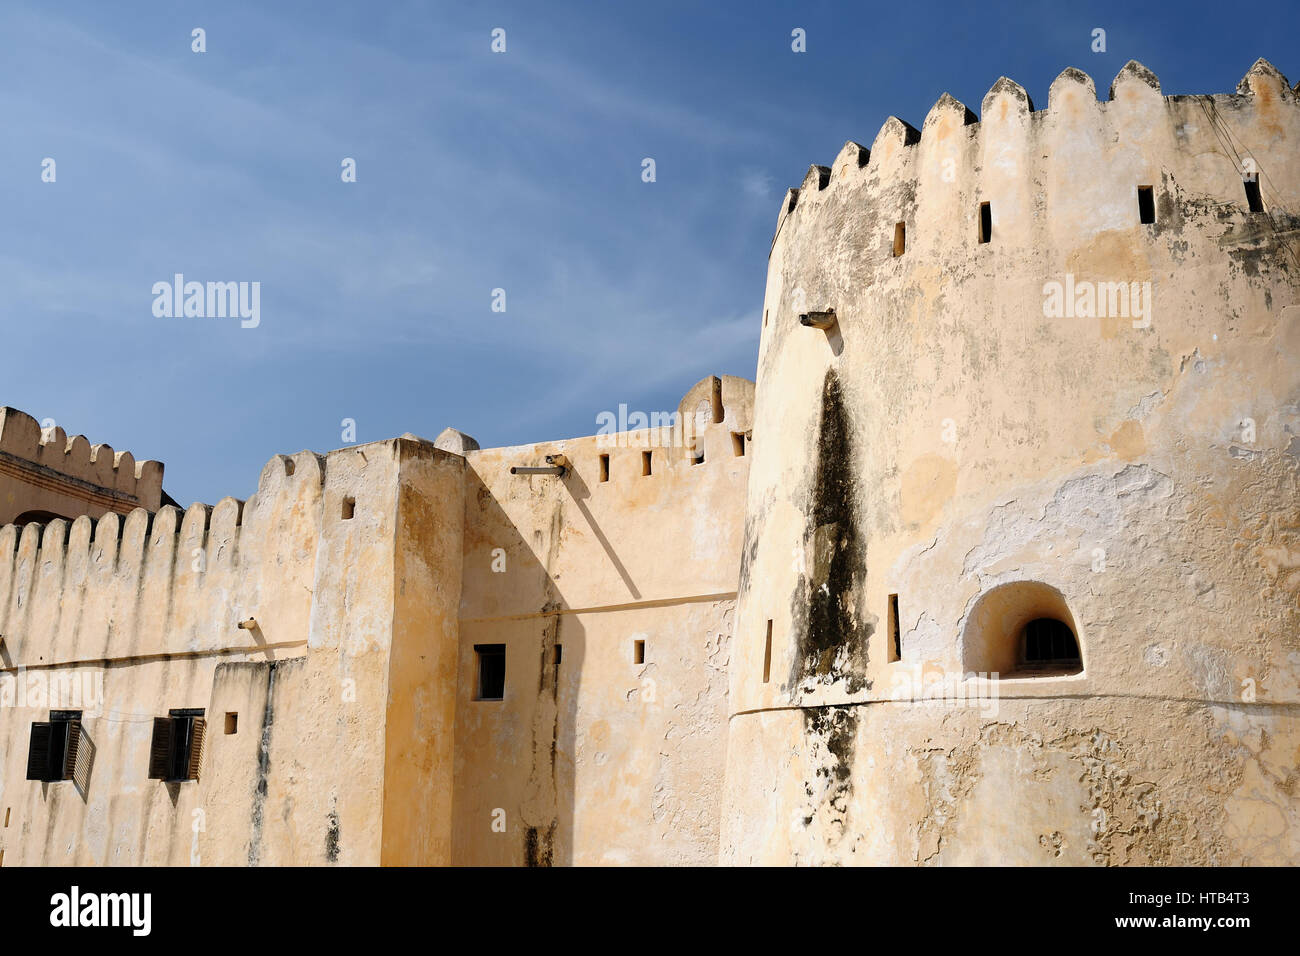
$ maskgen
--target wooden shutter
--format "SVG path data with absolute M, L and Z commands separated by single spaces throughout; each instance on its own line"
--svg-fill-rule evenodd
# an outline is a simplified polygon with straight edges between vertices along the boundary
M 26 779 L 43 781 L 47 779 L 50 745 L 52 738 L 53 728 L 51 722 L 33 722 L 31 728 L 29 751 Z
M 81 723 L 79 718 L 65 722 L 64 730 L 66 734 L 63 765 L 61 779 L 73 779 L 81 737 Z
M 93 743 L 77 721 L 77 737 L 75 758 L 71 765 L 71 779 L 84 796 L 87 792 L 95 749 Z
M 172 719 L 168 717 L 155 717 L 153 723 L 153 731 L 150 751 L 149 774 L 149 779 L 168 779 L 168 769 L 172 740 Z
M 205 718 L 195 716 L 192 720 L 192 727 L 187 779 L 198 780 L 199 778 L 205 732 Z

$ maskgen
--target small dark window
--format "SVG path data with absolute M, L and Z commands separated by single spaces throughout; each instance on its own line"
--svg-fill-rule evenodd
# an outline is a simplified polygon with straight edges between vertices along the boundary
M 888 629 L 890 641 L 889 655 L 888 660 L 892 662 L 901 660 L 901 630 L 899 618 L 898 594 L 890 594 L 889 598 L 888 615 Z
M 205 728 L 204 710 L 200 709 L 172 709 L 167 717 L 155 717 L 150 751 L 149 778 L 173 782 L 178 782 L 199 779 Z
M 557 685 L 562 661 L 562 645 L 556 644 L 554 648 L 554 671 Z
M 652 473 L 652 451 L 644 451 L 642 454 L 642 476 L 650 476 Z
M 1032 669 L 1077 670 L 1082 666 L 1077 641 L 1070 627 L 1063 622 L 1052 618 L 1039 618 L 1028 623 L 1024 629 L 1022 661 L 1024 667 Z
M 1140 222 L 1144 224 L 1151 224 L 1155 222 L 1155 212 L 1153 192 L 1153 186 L 1138 186 L 1138 199 L 1140 218 Z
M 636 640 L 634 643 L 634 664 L 645 664 L 645 640 Z
M 227 712 L 225 715 L 225 735 L 232 735 L 237 734 L 238 730 L 238 714 L 235 712 Z
M 768 683 L 770 679 L 770 674 L 772 650 L 772 638 L 773 620 L 767 620 L 763 666 L 763 683 Z
M 1263 212 L 1264 209 L 1257 176 L 1251 179 L 1244 180 L 1243 183 L 1247 197 L 1249 210 L 1252 212 Z
M 981 202 L 979 209 L 979 243 L 985 244 L 990 242 L 992 230 L 991 207 L 990 202 Z
M 502 700 L 504 696 L 505 682 L 506 648 L 505 644 L 481 644 L 475 646 L 478 664 L 477 700 Z
M 10 824 L 10 820 L 11 808 L 6 808 L 4 822 L 4 827 L 8 828 Z
M 769 310 L 765 310 L 764 315 L 763 324 L 765 328 L 768 323 L 768 318 Z
M 343 520 L 350 520 L 354 517 L 355 511 L 355 498 L 349 497 L 344 497 L 342 504 L 342 511 L 341 515 Z
M 610 458 L 609 454 L 601 454 L 599 457 L 599 482 L 607 482 L 609 479 L 609 472 Z
M 744 457 L 746 449 L 746 437 L 744 433 L 734 432 L 731 434 L 734 457 Z
M 32 722 L 29 743 L 29 753 L 26 779 L 49 782 L 73 779 L 76 771 L 78 754 L 82 751 L 81 711 L 52 711 L 49 722 Z
M 898 222 L 895 226 L 893 248 L 893 257 L 899 257 L 903 255 L 906 247 L 905 222 Z

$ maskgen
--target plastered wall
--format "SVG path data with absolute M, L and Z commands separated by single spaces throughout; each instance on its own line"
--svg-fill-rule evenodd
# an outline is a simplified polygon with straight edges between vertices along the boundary
M 355 864 L 447 862 L 449 849 L 452 689 L 442 685 L 454 673 L 464 461 L 418 440 L 398 439 L 333 452 L 276 457 L 266 465 L 253 498 L 146 513 L 0 528 L 0 683 L 47 686 L 60 674 L 86 675 L 97 698 L 75 702 L 12 698 L 1 710 L 0 812 L 8 810 L 9 826 L 0 831 L 6 865 L 50 863 L 107 864 Z M 29 726 L 56 707 L 84 709 L 84 726 L 95 754 L 88 783 L 26 781 Z M 175 784 L 147 779 L 151 720 L 175 708 L 204 708 L 208 723 L 200 780 Z M 226 714 L 237 714 L 236 733 L 226 734 Z
M 84 729 L 95 758 L 87 784 L 25 780 L 30 724 L 77 702 L 34 700 L 0 708 L 0 812 L 10 807 L 10 826 L 0 832 L 5 865 L 52 863 L 206 865 L 709 863 L 717 859 L 729 657 L 752 426 L 753 384 L 736 378 L 707 378 L 686 394 L 673 429 L 483 451 L 462 440 L 456 454 L 410 436 L 316 455 L 277 456 L 266 465 L 253 499 L 200 505 L 0 529 L 0 680 L 49 682 L 71 674 L 90 681 L 100 698 L 85 705 Z M 204 708 L 208 725 L 199 781 L 167 784 L 147 778 L 152 720 L 174 708 Z M 507 692 L 501 701 L 477 701 L 476 642 L 507 645 Z M 542 465 L 551 454 L 568 455 L 566 476 L 512 476 L 510 465 Z
M 636 433 L 470 452 L 456 729 L 454 859 L 459 863 L 512 865 L 713 863 L 717 859 L 728 668 L 741 536 L 741 508 L 750 457 L 738 454 L 734 436 L 751 434 L 752 383 L 729 378 L 704 380 L 686 395 L 680 409 L 686 440 L 668 448 Z M 476 700 L 476 644 L 506 644 L 506 691 L 502 701 Z M 566 455 L 570 471 L 563 477 L 510 475 L 509 467 L 542 465 L 552 454 Z M 713 421 L 714 382 L 720 387 L 720 421 Z M 609 455 L 608 481 L 601 482 L 600 455 Z M 635 662 L 635 642 L 644 641 L 644 663 Z M 646 451 L 652 452 L 651 475 L 641 474 Z
M 1232 95 L 1164 97 L 1150 71 L 1130 63 L 1101 102 L 1085 73 L 1065 70 L 1038 111 L 1018 84 L 999 79 L 975 114 L 945 95 L 916 130 L 891 117 L 868 151 L 850 142 L 829 168 L 816 167 L 781 208 L 764 305 L 745 553 L 732 652 L 729 739 L 721 860 L 727 863 L 1293 863 L 1300 855 L 1300 824 L 1294 792 L 1300 617 L 1298 474 L 1300 419 L 1300 299 L 1296 256 L 1300 106 L 1284 78 L 1261 60 Z M 1070 676 L 997 676 L 997 699 L 954 706 L 912 699 L 926 683 L 963 678 L 989 641 L 980 622 L 1036 611 L 1025 581 L 1060 594 L 1081 642 L 1083 672 Z M 1150 283 L 1149 314 L 1047 314 L 1051 283 Z M 1248 211 L 1244 158 L 1259 172 L 1266 212 Z M 898 595 L 902 661 L 890 661 L 889 595 Z M 799 325 L 799 313 L 833 309 L 838 320 L 827 332 Z M 1001 615 L 974 615 L 981 597 L 1009 585 Z M 1138 187 L 1152 186 L 1155 223 L 1141 223 Z M 762 681 L 765 630 L 772 621 L 771 680 Z M 990 203 L 991 237 L 981 243 L 980 203 Z M 906 223 L 903 255 L 893 249 L 897 222 Z

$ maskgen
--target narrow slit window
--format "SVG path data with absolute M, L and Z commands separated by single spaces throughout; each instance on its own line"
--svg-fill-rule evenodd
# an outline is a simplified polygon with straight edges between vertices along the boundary
M 642 476 L 650 476 L 652 473 L 652 451 L 642 451 Z
M 636 640 L 634 643 L 634 664 L 645 664 L 645 640 Z
M 355 511 L 355 498 L 351 497 L 344 497 L 342 504 L 341 516 L 343 520 L 350 520 L 354 517 Z
M 168 717 L 154 717 L 148 777 L 169 782 L 180 782 L 199 779 L 205 731 L 204 711 L 200 709 L 172 709 Z
M 765 310 L 764 313 L 763 325 L 766 327 L 768 323 L 769 310 Z
M 601 454 L 599 457 L 599 481 L 603 483 L 609 481 L 609 476 L 610 458 L 609 454 Z
M 744 433 L 734 432 L 731 434 L 734 457 L 743 457 L 746 452 L 746 437 Z
M 1254 178 L 1245 180 L 1243 182 L 1248 203 L 1248 207 L 1251 212 L 1264 212 L 1264 209 L 1257 174 Z
M 988 244 L 991 240 L 992 229 L 991 206 L 990 202 L 981 202 L 979 209 L 979 244 Z
M 889 598 L 888 613 L 888 632 L 890 642 L 888 660 L 892 662 L 901 660 L 901 630 L 899 618 L 898 599 L 898 594 L 890 594 Z
M 6 808 L 4 822 L 4 827 L 7 828 L 10 826 L 10 820 L 11 808 Z
M 562 660 L 562 645 L 556 644 L 554 648 L 554 656 L 553 661 L 555 680 L 558 685 L 559 676 Z
M 1140 219 L 1141 224 L 1151 224 L 1155 222 L 1155 212 L 1153 192 L 1153 186 L 1138 186 L 1138 200 Z
M 505 684 L 506 650 L 505 644 L 481 644 L 473 646 L 476 653 L 478 670 L 476 700 L 488 701 L 503 700 Z
M 769 618 L 766 623 L 766 631 L 764 653 L 762 677 L 763 684 L 770 682 L 771 659 L 772 655 L 772 641 L 773 621 Z
M 906 231 L 904 222 L 899 222 L 895 224 L 893 250 L 893 257 L 899 257 L 904 254 L 906 247 Z
M 238 730 L 238 714 L 235 712 L 227 712 L 225 715 L 225 735 L 232 735 L 237 734 Z

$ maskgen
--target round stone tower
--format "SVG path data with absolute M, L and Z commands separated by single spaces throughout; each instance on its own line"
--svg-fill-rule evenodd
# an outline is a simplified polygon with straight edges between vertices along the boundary
M 977 117 L 945 93 L 918 130 L 890 117 L 869 149 L 848 142 L 830 168 L 815 166 L 783 202 L 772 247 L 763 312 L 746 534 L 733 653 L 722 863 L 1297 864 L 1300 851 L 1300 216 L 1300 98 L 1274 66 L 1259 60 L 1232 95 L 1165 96 L 1151 71 L 1129 62 L 1101 102 L 1088 75 L 1069 68 L 1053 82 L 1045 111 L 1005 77 L 992 86 Z

